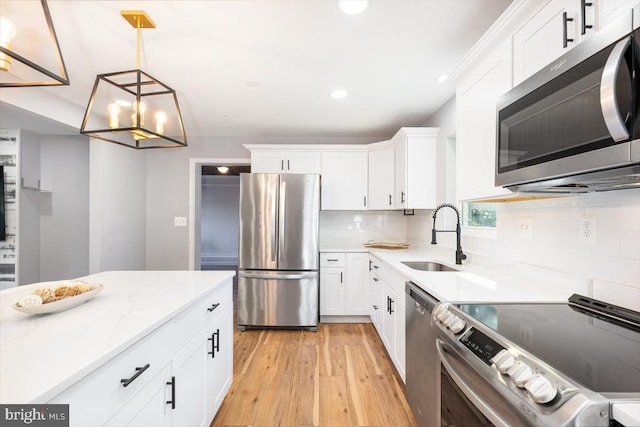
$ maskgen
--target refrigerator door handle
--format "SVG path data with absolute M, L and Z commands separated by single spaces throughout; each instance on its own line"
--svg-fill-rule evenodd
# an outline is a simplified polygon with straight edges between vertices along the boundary
M 271 201 L 272 201 L 271 205 L 272 211 L 272 217 L 274 222 L 274 226 L 271 231 L 271 261 L 277 261 L 277 246 L 278 224 L 278 205 L 277 203 L 278 197 L 273 197 Z
M 279 204 L 280 202 L 279 210 L 278 223 L 279 247 L 278 251 L 280 255 L 278 259 L 282 262 L 287 261 L 285 260 L 286 246 L 286 241 L 285 237 L 286 227 L 286 182 L 280 181 L 279 198 Z
M 298 280 L 303 279 L 312 278 L 317 276 L 317 272 L 302 273 L 280 274 L 271 274 L 257 273 L 243 272 L 239 272 L 239 277 L 249 278 L 256 279 L 271 279 Z

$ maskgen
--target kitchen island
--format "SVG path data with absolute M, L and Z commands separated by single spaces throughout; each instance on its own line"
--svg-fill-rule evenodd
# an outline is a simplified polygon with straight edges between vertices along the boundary
M 31 315 L 16 311 L 10 306 L 37 288 L 54 288 L 70 281 L 48 282 L 23 286 L 0 292 L 0 403 L 69 403 L 71 425 L 122 425 L 131 423 L 160 422 L 164 425 L 187 423 L 208 424 L 213 418 L 231 383 L 233 346 L 232 303 L 232 271 L 114 271 L 95 274 L 77 279 L 92 284 L 100 284 L 105 287 L 95 298 L 68 310 L 44 315 Z

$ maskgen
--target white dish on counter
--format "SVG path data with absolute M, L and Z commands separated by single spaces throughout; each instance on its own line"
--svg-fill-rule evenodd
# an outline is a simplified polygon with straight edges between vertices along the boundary
M 62 311 L 75 307 L 93 298 L 104 289 L 104 285 L 97 285 L 98 287 L 90 291 L 85 292 L 81 294 L 66 298 L 54 302 L 38 305 L 22 306 L 17 303 L 12 304 L 12 308 L 23 313 L 34 314 L 44 314 Z

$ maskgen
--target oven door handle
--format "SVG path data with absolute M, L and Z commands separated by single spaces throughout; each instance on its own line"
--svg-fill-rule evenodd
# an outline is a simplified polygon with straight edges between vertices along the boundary
M 510 424 L 500 417 L 498 413 L 491 407 L 474 391 L 465 382 L 457 373 L 452 365 L 449 361 L 445 350 L 443 341 L 437 338 L 436 343 L 437 351 L 441 362 L 453 380 L 465 395 L 483 415 L 497 427 L 510 427 Z
M 609 56 L 602 71 L 600 90 L 601 108 L 604 120 L 611 137 L 615 141 L 621 141 L 629 139 L 629 131 L 625 125 L 625 121 L 620 112 L 616 93 L 617 85 L 616 81 L 621 64 L 624 59 L 624 55 L 631 41 L 629 36 L 616 44 Z

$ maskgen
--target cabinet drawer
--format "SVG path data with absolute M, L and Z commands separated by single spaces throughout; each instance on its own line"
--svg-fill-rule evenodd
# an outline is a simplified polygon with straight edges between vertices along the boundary
M 202 297 L 202 299 L 188 307 L 173 320 L 178 330 L 183 332 L 177 348 L 181 348 L 198 331 L 208 323 L 216 319 L 222 313 L 228 309 L 232 309 L 233 305 L 232 296 L 232 278 L 215 288 L 212 292 Z
M 320 253 L 320 267 L 344 267 L 346 262 L 345 261 L 345 253 Z
M 172 322 L 168 322 L 159 328 L 57 396 L 52 399 L 49 403 L 70 404 L 70 426 L 86 426 L 103 425 L 115 413 L 149 383 L 153 378 L 157 376 L 170 361 L 175 351 L 173 347 L 181 333 Z M 129 383 L 125 388 L 122 379 L 130 379 Z M 137 373 L 138 377 L 131 380 Z

